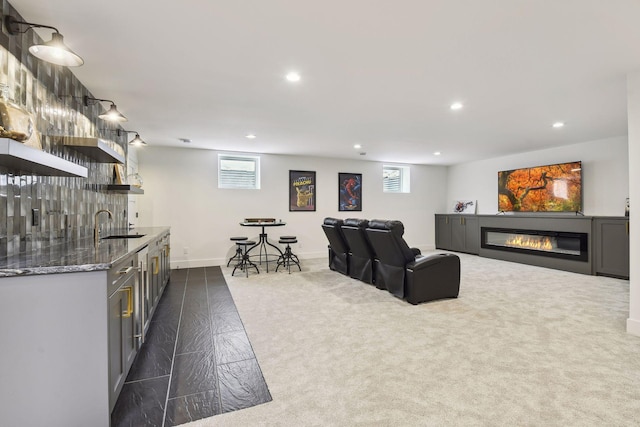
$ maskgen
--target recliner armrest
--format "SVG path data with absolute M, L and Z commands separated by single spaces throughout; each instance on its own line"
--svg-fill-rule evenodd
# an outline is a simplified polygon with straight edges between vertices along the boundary
M 415 272 L 421 270 L 426 269 L 442 262 L 450 262 L 459 257 L 453 254 L 443 253 L 438 254 L 434 254 L 426 256 L 423 256 L 407 264 L 406 268 L 411 270 Z

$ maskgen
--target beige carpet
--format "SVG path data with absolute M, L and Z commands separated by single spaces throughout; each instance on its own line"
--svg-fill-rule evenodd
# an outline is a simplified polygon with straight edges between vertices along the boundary
M 273 398 L 269 403 L 187 424 L 191 426 L 418 426 L 640 426 L 640 338 L 626 334 L 625 324 L 628 313 L 628 281 L 570 273 L 459 254 L 462 266 L 461 297 L 413 306 L 375 288 L 327 269 L 325 260 L 303 260 L 303 272 L 263 274 L 230 278 L 230 269 L 222 268 Z

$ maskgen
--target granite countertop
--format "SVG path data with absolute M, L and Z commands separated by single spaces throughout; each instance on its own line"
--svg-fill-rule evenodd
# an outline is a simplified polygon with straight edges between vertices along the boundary
M 0 277 L 6 277 L 32 275 L 41 275 L 61 273 L 80 272 L 107 270 L 115 263 L 124 257 L 141 249 L 158 238 L 164 233 L 169 231 L 169 227 L 143 227 L 127 230 L 114 230 L 108 235 L 144 235 L 139 238 L 129 238 L 101 239 L 96 246 L 92 237 L 74 241 L 66 241 L 59 244 L 17 255 L 0 259 Z

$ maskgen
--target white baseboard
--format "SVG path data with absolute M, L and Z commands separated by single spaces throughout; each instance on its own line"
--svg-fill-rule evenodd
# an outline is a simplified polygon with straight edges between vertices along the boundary
M 226 266 L 229 258 L 212 258 L 208 259 L 190 259 L 170 260 L 170 269 L 177 269 L 196 268 L 214 266 Z M 326 251 L 314 252 L 297 252 L 292 246 L 292 249 L 299 259 L 313 259 L 327 257 L 328 255 Z
M 228 259 L 214 258 L 210 259 L 193 259 L 171 260 L 170 265 L 172 269 L 181 269 L 194 268 L 224 265 L 228 262 Z
M 640 320 L 628 318 L 627 321 L 627 333 L 632 334 L 630 335 L 640 336 Z
M 207 259 L 180 259 L 178 260 L 172 259 L 170 263 L 171 265 L 171 269 L 177 269 L 194 268 L 214 266 L 226 266 L 229 258 L 211 258 Z M 323 258 L 328 256 L 327 250 L 306 252 L 297 251 L 292 245 L 292 249 L 299 259 L 312 259 Z M 434 251 L 436 249 L 434 244 L 423 244 L 415 246 L 422 251 Z

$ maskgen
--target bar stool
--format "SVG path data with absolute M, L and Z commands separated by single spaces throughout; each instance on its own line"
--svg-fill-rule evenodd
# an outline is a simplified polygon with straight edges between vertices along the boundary
M 286 244 L 285 250 L 283 254 L 279 257 L 276 268 L 277 273 L 279 266 L 286 266 L 290 275 L 291 269 L 291 265 L 292 263 L 298 266 L 298 267 L 301 272 L 301 269 L 298 257 L 292 253 L 291 249 L 290 244 L 297 243 L 297 236 L 281 236 L 279 242 L 281 244 Z
M 240 269 L 245 271 L 247 278 L 248 276 L 248 271 L 250 267 L 254 267 L 259 275 L 259 270 L 256 264 L 251 261 L 248 254 L 248 248 L 256 244 L 256 242 L 248 240 L 243 241 L 237 241 L 236 244 L 240 247 L 244 247 L 244 251 L 242 253 L 242 257 L 240 261 L 235 265 L 233 270 L 232 275 L 233 276 L 237 268 L 240 267 Z
M 243 255 L 241 246 L 237 243 L 237 242 L 241 241 L 245 241 L 249 239 L 246 237 L 240 236 L 242 237 L 231 237 L 230 240 L 236 242 L 236 249 L 236 253 L 230 258 L 227 264 L 227 268 L 233 260 L 238 260 L 239 262 L 242 258 L 242 254 Z

